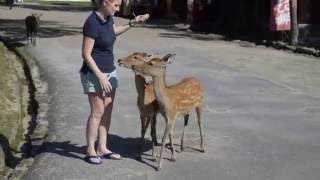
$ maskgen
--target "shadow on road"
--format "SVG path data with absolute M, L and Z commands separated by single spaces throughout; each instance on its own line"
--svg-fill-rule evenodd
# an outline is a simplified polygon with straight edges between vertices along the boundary
M 21 160 L 21 158 L 19 158 L 15 157 L 12 153 L 13 149 L 11 149 L 8 139 L 2 134 L 0 134 L 0 149 L 1 147 L 4 155 L 4 161 L 6 163 L 4 164 L 12 169 L 13 169 L 18 165 Z M 0 157 L 1 158 L 3 158 L 3 157 Z
M 192 31 L 189 29 L 190 25 L 180 20 L 172 19 L 151 19 L 146 23 L 140 26 L 144 27 L 142 28 L 157 29 L 164 29 L 168 31 L 169 32 L 163 33 L 159 33 L 160 38 L 161 37 L 172 38 L 185 38 L 199 40 L 207 41 L 216 40 L 230 40 L 225 36 L 219 35 L 217 34 L 213 35 L 209 35 L 209 33 Z
M 26 35 L 25 24 L 24 19 L 15 19 L 11 20 L 5 19 L 0 19 L 0 32 L 4 32 L 3 37 L 3 39 L 6 39 L 7 43 L 8 43 L 16 47 L 18 47 L 23 46 L 22 41 L 26 40 Z M 52 21 L 41 21 L 39 30 L 37 36 L 37 37 L 44 38 L 51 38 L 64 36 L 68 36 L 82 33 L 82 29 L 83 28 L 64 25 L 58 22 Z
M 124 138 L 113 134 L 109 134 L 108 138 L 110 150 L 117 153 L 121 154 L 122 157 L 136 160 L 142 163 L 154 168 L 154 166 L 146 161 L 144 160 L 152 160 L 147 158 L 143 159 L 140 159 L 140 152 L 147 156 L 150 156 L 143 153 L 149 151 L 152 147 L 150 140 L 145 140 L 145 144 L 142 149 L 139 148 L 140 138 Z M 45 153 L 53 153 L 61 156 L 83 160 L 85 154 L 86 146 L 77 144 L 71 143 L 71 141 L 65 141 L 61 142 L 45 142 L 40 148 L 36 146 L 32 147 L 32 149 L 37 149 L 37 152 L 33 152 L 30 157 L 34 157 L 40 154 Z
M 197 33 L 185 31 L 185 32 L 166 33 L 160 33 L 159 35 L 160 37 L 175 38 L 188 38 L 192 39 L 208 41 L 217 40 L 229 40 L 225 37 L 217 35 L 213 36 L 206 35 L 208 34 Z
M 53 2 L 50 4 L 44 4 L 30 3 L 14 4 L 13 7 L 21 7 L 29 9 L 37 10 L 54 11 L 61 11 L 78 12 L 83 12 L 93 10 L 92 5 L 91 7 L 89 3 L 81 5 L 74 5 L 67 2 Z M 3 3 L 2 3 L 2 5 L 7 5 Z
M 45 142 L 42 146 L 38 151 L 33 153 L 31 156 L 34 157 L 42 153 L 53 153 L 61 156 L 78 159 L 83 159 L 83 155 L 85 154 L 85 146 L 81 146 L 77 144 L 74 144 L 69 141 L 64 141 L 62 142 Z M 36 149 L 39 147 L 34 147 L 32 148 Z
M 128 158 L 136 160 L 144 164 L 153 168 L 155 168 L 155 166 L 151 163 L 152 159 L 146 158 L 143 157 L 147 156 L 151 156 L 151 154 L 146 154 L 144 153 L 152 149 L 152 142 L 149 140 L 145 139 L 143 148 L 139 148 L 140 142 L 140 138 L 125 138 L 115 135 L 111 134 L 110 133 L 108 137 L 109 141 L 109 146 L 111 151 L 118 153 L 124 158 Z

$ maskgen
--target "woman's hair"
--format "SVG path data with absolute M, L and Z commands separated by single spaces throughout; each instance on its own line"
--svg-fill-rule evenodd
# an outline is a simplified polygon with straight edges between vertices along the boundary
M 96 10 L 99 9 L 104 0 L 91 0 L 93 8 Z
M 95 10 L 99 9 L 101 5 L 105 0 L 91 0 L 93 6 Z M 107 1 L 112 1 L 112 2 L 116 0 L 109 0 Z

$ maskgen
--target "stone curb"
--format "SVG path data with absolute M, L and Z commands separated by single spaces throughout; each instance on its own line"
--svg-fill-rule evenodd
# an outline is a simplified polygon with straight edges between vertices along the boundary
M 30 55 L 26 52 L 24 47 L 18 48 L 13 49 L 17 56 L 25 62 L 31 76 L 29 80 L 33 83 L 34 89 L 35 87 L 34 98 L 38 106 L 37 113 L 38 114 L 34 114 L 31 120 L 32 127 L 30 128 L 32 129 L 29 135 L 29 148 L 27 149 L 28 153 L 26 158 L 21 161 L 8 175 L 7 173 L 7 179 L 21 179 L 32 165 L 35 156 L 42 146 L 45 140 L 47 134 L 48 124 L 47 117 L 47 113 L 49 109 L 49 100 L 47 90 L 48 85 L 41 76 L 40 71 L 35 58 Z

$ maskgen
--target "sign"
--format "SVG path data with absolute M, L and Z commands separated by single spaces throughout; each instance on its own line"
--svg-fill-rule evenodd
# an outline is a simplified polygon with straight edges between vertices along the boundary
M 270 26 L 270 30 L 275 31 L 284 31 L 289 30 L 291 29 L 290 12 L 290 4 L 289 0 L 271 0 L 271 11 Z

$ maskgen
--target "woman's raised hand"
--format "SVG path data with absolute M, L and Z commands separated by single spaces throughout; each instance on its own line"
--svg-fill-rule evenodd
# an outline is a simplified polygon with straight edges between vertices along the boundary
M 145 14 L 143 15 L 139 15 L 135 17 L 135 20 L 138 22 L 145 22 L 147 20 L 149 20 L 147 19 L 151 16 L 149 14 Z
M 131 25 L 135 25 L 135 24 L 144 22 L 149 19 L 150 15 L 149 14 L 146 14 L 142 15 L 134 16 L 136 17 L 132 20 L 130 22 Z

